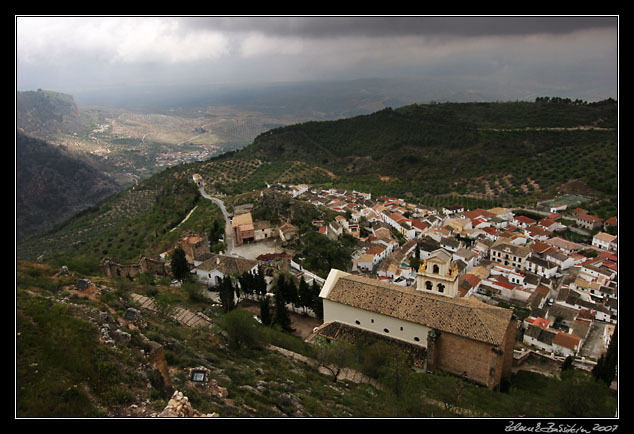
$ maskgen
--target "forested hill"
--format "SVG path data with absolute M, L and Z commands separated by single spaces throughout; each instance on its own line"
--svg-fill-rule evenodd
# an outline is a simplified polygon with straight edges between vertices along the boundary
M 460 179 L 510 171 L 529 162 L 534 171 L 523 175 L 541 179 L 547 172 L 544 159 L 553 157 L 553 151 L 562 150 L 563 154 L 579 157 L 599 150 L 607 155 L 613 154 L 614 167 L 603 167 L 616 175 L 617 130 L 618 110 L 617 102 L 611 99 L 595 103 L 555 98 L 539 98 L 534 102 L 463 103 L 439 103 L 410 105 L 395 109 L 389 108 L 371 114 L 333 121 L 311 122 L 273 129 L 257 137 L 253 144 L 243 149 L 240 154 L 270 161 L 281 160 L 303 160 L 326 167 L 339 176 L 354 176 L 381 177 L 408 183 L 424 184 L 428 193 L 443 193 L 438 185 L 456 182 Z M 582 178 L 586 176 L 575 167 L 568 178 Z M 595 185 L 601 192 L 616 186 L 613 179 L 610 185 Z M 584 179 L 590 183 L 600 180 Z M 593 173 L 592 164 L 588 173 Z

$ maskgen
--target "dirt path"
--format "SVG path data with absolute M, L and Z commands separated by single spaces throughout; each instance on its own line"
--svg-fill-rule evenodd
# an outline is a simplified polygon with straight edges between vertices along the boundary
M 186 221 L 188 220 L 192 213 L 196 210 L 197 206 L 197 204 L 187 215 L 180 223 L 170 230 L 170 232 L 173 232 L 175 230 L 182 224 Z

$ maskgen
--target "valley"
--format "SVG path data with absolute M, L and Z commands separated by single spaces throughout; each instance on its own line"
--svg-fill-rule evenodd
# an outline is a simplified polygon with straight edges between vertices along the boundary
M 288 121 L 283 119 L 275 119 L 261 113 L 244 111 L 229 107 L 208 107 L 193 109 L 171 109 L 164 112 L 145 112 L 99 107 L 80 107 L 80 116 L 82 127 L 81 131 L 52 133 L 45 136 L 47 140 L 74 150 L 87 153 L 95 157 L 97 164 L 124 188 L 166 168 L 173 165 L 206 160 L 213 156 L 244 146 L 260 133 Z

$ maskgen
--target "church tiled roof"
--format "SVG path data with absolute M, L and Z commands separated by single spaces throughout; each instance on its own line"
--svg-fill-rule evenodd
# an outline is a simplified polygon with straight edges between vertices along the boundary
M 425 326 L 471 339 L 495 345 L 501 345 L 513 313 L 511 310 L 488 305 L 474 298 L 449 298 L 444 296 L 431 294 L 409 288 L 359 276 L 342 275 L 325 295 L 326 299 L 356 308 L 420 324 Z

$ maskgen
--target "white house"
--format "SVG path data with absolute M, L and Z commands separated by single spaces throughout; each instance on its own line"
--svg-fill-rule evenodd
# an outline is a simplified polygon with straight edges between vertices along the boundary
M 495 216 L 495 217 L 504 221 L 511 221 L 514 215 L 511 209 L 498 207 L 496 208 L 488 209 L 487 211 Z
M 606 250 L 617 250 L 617 245 L 616 241 L 618 236 L 602 232 L 600 232 L 593 236 L 592 245 L 601 249 Z
M 561 356 L 576 356 L 581 348 L 581 338 L 577 337 L 572 334 L 566 333 L 559 331 L 553 339 L 552 345 L 554 353 Z
M 524 263 L 524 268 L 528 271 L 550 279 L 554 277 L 557 273 L 558 269 L 558 265 L 537 257 L 530 256 Z
M 557 265 L 562 271 L 567 269 L 575 265 L 575 260 L 574 258 L 556 250 L 552 249 L 552 250 L 547 252 L 545 255 L 546 260 Z
M 567 209 L 567 205 L 563 204 L 565 205 L 559 205 L 553 206 L 550 208 L 550 212 L 551 214 L 558 213 Z
M 553 352 L 553 341 L 557 333 L 551 330 L 543 329 L 536 325 L 529 325 L 528 328 L 524 334 L 523 341 L 524 344 L 533 346 L 550 353 Z
M 240 275 L 246 272 L 257 273 L 258 262 L 252 260 L 236 257 L 224 255 L 214 255 L 213 257 L 203 262 L 192 270 L 198 281 L 206 283 L 208 287 L 217 287 L 225 275 Z
M 302 185 L 294 185 L 290 187 L 290 192 L 292 196 L 292 197 L 296 197 L 308 191 L 309 187 L 309 186 L 305 184 L 300 184 Z
M 365 253 L 367 254 L 362 254 L 358 256 L 357 263 L 357 269 L 364 271 L 372 271 L 373 267 L 379 262 L 377 256 L 373 254 L 369 254 Z
M 478 263 L 479 257 L 476 253 L 468 249 L 464 248 L 460 248 L 455 252 L 453 254 L 453 260 L 461 260 L 467 264 L 465 271 L 471 270 Z

